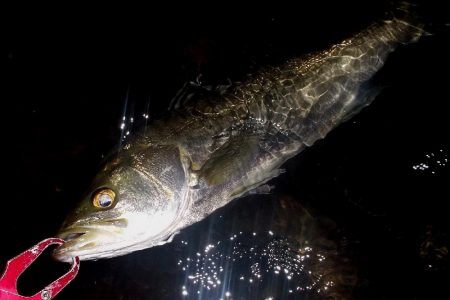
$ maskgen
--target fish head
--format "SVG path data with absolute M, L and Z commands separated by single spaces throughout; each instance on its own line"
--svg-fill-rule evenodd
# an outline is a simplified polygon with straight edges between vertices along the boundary
M 63 239 L 67 242 L 55 250 L 54 257 L 61 261 L 69 261 L 77 255 L 82 260 L 91 260 L 114 257 L 165 243 L 179 228 L 181 217 L 187 205 L 187 193 L 188 187 L 186 175 L 187 171 L 178 148 L 173 146 L 152 146 L 140 151 L 125 151 L 112 160 L 106 163 L 94 180 L 91 186 L 79 204 L 67 218 L 61 227 L 58 237 Z

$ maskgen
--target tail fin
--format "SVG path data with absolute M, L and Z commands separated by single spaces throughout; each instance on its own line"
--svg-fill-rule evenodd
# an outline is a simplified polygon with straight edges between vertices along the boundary
M 411 3 L 407 2 L 401 2 L 390 12 L 391 18 L 385 21 L 386 25 L 386 29 L 388 33 L 393 35 L 395 41 L 401 43 L 406 44 L 418 41 L 421 37 L 425 35 L 429 35 L 429 33 L 424 30 L 425 23 L 417 11 L 417 6 Z
M 424 22 L 417 13 L 417 7 L 412 4 L 408 2 L 402 2 L 390 13 L 392 17 L 385 21 L 385 26 L 387 38 L 400 43 L 407 44 L 411 43 L 416 42 L 424 35 L 429 35 L 424 29 Z

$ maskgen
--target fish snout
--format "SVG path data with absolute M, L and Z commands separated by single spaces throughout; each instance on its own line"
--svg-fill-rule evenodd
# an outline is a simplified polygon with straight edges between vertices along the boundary
M 88 232 L 85 230 L 80 230 L 78 231 L 72 231 L 62 232 L 57 235 L 57 237 L 65 241 L 65 243 L 57 248 L 53 250 L 52 256 L 55 260 L 65 262 L 69 262 L 73 260 L 71 259 L 77 255 L 71 253 L 78 248 L 79 240 Z

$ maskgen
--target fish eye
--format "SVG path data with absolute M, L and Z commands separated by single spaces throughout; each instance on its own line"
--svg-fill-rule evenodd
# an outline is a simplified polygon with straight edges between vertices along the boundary
M 110 207 L 113 203 L 115 198 L 115 192 L 112 190 L 108 188 L 103 188 L 105 189 L 101 189 L 96 192 L 95 193 L 93 197 L 93 205 L 98 208 L 106 208 Z

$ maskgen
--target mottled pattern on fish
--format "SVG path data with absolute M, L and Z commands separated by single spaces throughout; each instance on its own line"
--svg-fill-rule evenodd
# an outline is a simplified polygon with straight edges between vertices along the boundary
M 365 84 L 383 65 L 388 55 L 400 44 L 417 40 L 423 31 L 401 20 L 393 19 L 372 26 L 357 35 L 338 44 L 325 51 L 292 60 L 278 67 L 267 67 L 255 75 L 249 75 L 248 79 L 214 95 L 202 98 L 182 109 L 182 115 L 163 125 L 169 131 L 173 124 L 185 124 L 175 126 L 181 134 L 180 143 L 189 155 L 200 176 L 199 189 L 192 193 L 201 207 L 194 214 L 195 222 L 222 205 L 276 176 L 280 173 L 279 167 L 288 159 L 327 134 L 334 127 L 351 116 L 370 103 L 376 95 Z M 221 155 L 226 162 L 213 158 Z
M 280 167 L 287 160 L 326 135 L 332 129 L 370 103 L 375 95 L 368 87 L 367 81 L 382 67 L 388 56 L 398 45 L 417 40 L 422 34 L 422 30 L 403 21 L 394 18 L 372 26 L 351 38 L 325 51 L 291 60 L 279 67 L 268 67 L 242 81 L 227 88 L 210 93 L 200 93 L 173 112 L 168 118 L 155 122 L 147 129 L 127 142 L 113 159 L 107 162 L 94 181 L 84 200 L 63 225 L 60 237 L 71 241 L 58 249 L 57 258 L 68 261 L 70 256 L 78 255 L 83 259 L 94 259 L 121 255 L 167 242 L 179 230 L 202 219 L 232 200 L 253 190 L 281 173 Z M 99 208 L 98 195 L 106 202 L 107 206 Z M 118 218 L 121 226 L 113 226 Z M 97 207 L 92 207 L 92 198 Z

